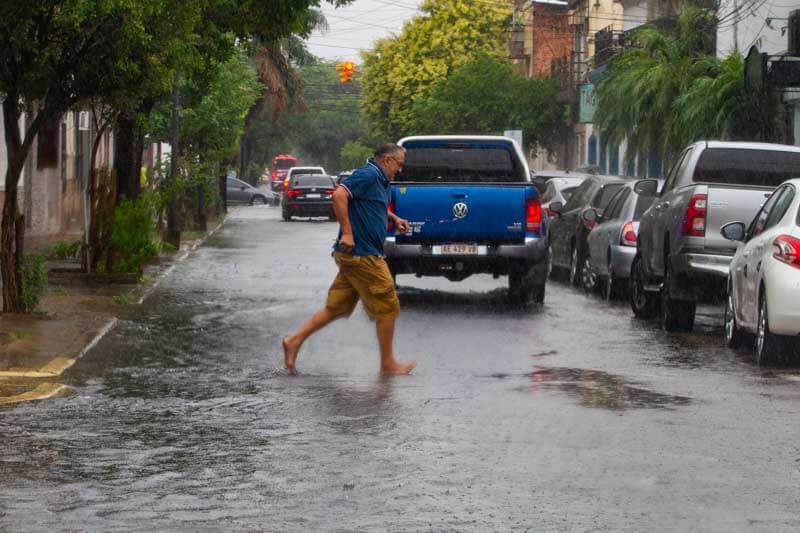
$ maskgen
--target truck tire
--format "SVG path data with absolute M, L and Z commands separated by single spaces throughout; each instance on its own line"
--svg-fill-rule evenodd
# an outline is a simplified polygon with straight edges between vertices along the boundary
M 645 291 L 646 279 L 641 257 L 638 253 L 634 259 L 631 269 L 631 274 L 629 280 L 629 299 L 632 310 L 634 314 L 637 318 L 645 319 L 650 318 L 655 314 L 656 300 L 653 295 Z
M 666 274 L 661 291 L 661 324 L 663 329 L 668 332 L 687 331 L 691 331 L 694 323 L 696 308 L 696 302 L 688 300 L 676 300 L 671 297 L 671 287 L 674 282 L 674 274 L 667 258 Z
M 532 301 L 540 304 L 544 302 L 545 292 L 545 282 L 538 283 L 534 282 L 531 271 L 523 271 L 513 272 L 509 274 L 508 282 L 509 290 L 509 302 L 513 305 L 518 305 L 525 304 Z
M 756 339 L 756 361 L 759 366 L 772 366 L 778 364 L 782 359 L 783 353 L 787 349 L 785 339 L 769 332 L 769 322 L 767 310 L 767 300 L 765 292 L 762 290 L 759 306 L 758 325 Z

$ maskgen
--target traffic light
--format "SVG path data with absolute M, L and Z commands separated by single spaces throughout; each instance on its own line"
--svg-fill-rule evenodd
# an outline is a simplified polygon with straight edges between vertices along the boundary
M 355 63 L 352 61 L 347 61 L 337 65 L 336 69 L 339 74 L 339 76 L 341 83 L 349 83 L 352 81 L 352 77 L 355 71 L 356 67 Z

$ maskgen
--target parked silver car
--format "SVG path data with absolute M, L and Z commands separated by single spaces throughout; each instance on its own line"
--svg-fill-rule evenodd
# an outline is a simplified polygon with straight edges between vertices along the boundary
M 228 177 L 226 186 L 227 202 L 230 204 L 243 204 L 252 205 L 265 204 L 278 205 L 280 198 L 267 187 L 261 188 L 257 188 L 243 181 L 236 178 Z
M 560 202 L 562 205 L 567 203 L 572 194 L 583 181 L 586 178 L 580 177 L 570 177 L 566 178 L 558 177 L 549 180 L 546 185 L 541 197 L 541 204 L 542 208 L 548 216 L 553 216 L 556 214 L 549 210 L 549 205 L 554 202 Z
M 773 364 L 788 356 L 799 346 L 800 324 L 800 226 L 800 179 L 792 179 L 782 184 L 763 205 L 749 225 L 738 221 L 727 224 L 720 229 L 723 237 L 740 243 L 731 262 L 728 279 L 728 294 L 725 315 L 725 344 L 732 348 L 738 347 L 746 333 L 756 333 L 756 358 L 759 364 Z
M 588 252 L 583 271 L 583 286 L 588 291 L 593 291 L 599 284 L 607 301 L 622 295 L 626 292 L 632 262 L 636 254 L 637 239 L 640 219 L 642 215 L 652 204 L 657 197 L 659 183 L 651 179 L 625 183 L 613 197 L 602 215 L 595 209 L 586 210 L 584 218 L 598 223 L 587 236 Z

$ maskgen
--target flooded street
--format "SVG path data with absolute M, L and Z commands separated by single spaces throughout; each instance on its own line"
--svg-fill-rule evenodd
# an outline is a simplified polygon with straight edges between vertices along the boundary
M 798 531 L 800 521 L 800 370 L 756 368 L 747 349 L 738 354 L 721 347 L 721 309 L 701 308 L 695 333 L 669 335 L 653 324 L 634 320 L 626 302 L 610 304 L 559 283 L 548 283 L 545 307 L 520 309 L 506 305 L 506 280 L 482 276 L 453 284 L 443 279 L 398 277 L 403 311 L 397 327 L 397 357 L 418 360 L 412 376 L 381 378 L 374 330 L 362 309 L 311 338 L 299 356 L 297 377 L 283 373 L 280 340 L 323 304 L 336 267 L 328 254 L 337 226 L 323 221 L 281 222 L 279 209 L 264 206 L 234 210 L 223 228 L 170 274 L 141 308 L 137 308 L 62 379 L 72 392 L 66 397 L 1 410 L 0 530 L 262 531 L 489 530 L 573 531 Z

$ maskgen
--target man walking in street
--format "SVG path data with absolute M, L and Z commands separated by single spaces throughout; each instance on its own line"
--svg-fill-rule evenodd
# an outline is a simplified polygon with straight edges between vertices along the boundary
M 408 232 L 408 222 L 388 211 L 390 183 L 403 168 L 405 154 L 403 148 L 395 144 L 386 143 L 379 146 L 370 160 L 342 182 L 333 195 L 333 208 L 340 225 L 340 229 L 333 253 L 339 272 L 329 290 L 325 307 L 316 314 L 294 334 L 283 339 L 285 366 L 290 372 L 294 372 L 297 355 L 304 341 L 312 334 L 336 319 L 350 315 L 360 299 L 371 319 L 375 321 L 381 360 L 381 372 L 387 374 L 409 374 L 416 366 L 416 362 L 402 362 L 395 359 L 393 351 L 394 328 L 400 309 L 392 275 L 385 260 L 383 247 L 388 219 L 392 219 L 399 233 Z

